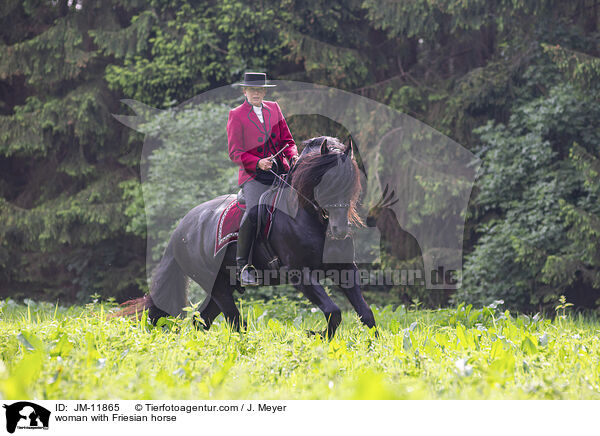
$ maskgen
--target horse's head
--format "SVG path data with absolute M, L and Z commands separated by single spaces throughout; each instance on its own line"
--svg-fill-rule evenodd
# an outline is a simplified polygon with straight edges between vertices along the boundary
M 336 138 L 326 137 L 318 137 L 305 142 L 305 146 L 297 168 L 294 172 L 291 185 L 301 194 L 300 201 L 304 206 L 317 207 L 321 217 L 328 223 L 327 234 L 335 239 L 343 239 L 347 237 L 350 222 L 362 226 L 362 222 L 356 211 L 356 206 L 361 188 L 359 170 L 352 154 L 352 143 L 346 146 Z

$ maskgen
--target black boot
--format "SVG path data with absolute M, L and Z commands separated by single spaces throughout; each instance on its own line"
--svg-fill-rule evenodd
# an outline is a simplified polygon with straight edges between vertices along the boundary
M 255 230 L 252 221 L 249 217 L 245 219 L 240 227 L 238 234 L 236 260 L 238 271 L 238 275 L 241 286 L 258 286 L 259 284 L 256 277 L 256 271 L 254 266 L 248 264 L 248 259 L 255 234 Z

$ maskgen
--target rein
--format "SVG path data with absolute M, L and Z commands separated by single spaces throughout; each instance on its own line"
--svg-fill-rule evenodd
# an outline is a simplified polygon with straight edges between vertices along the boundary
M 321 208 L 313 201 L 308 198 L 301 193 L 283 178 L 272 169 L 268 170 L 280 181 L 296 192 L 300 196 L 308 203 L 313 207 L 315 211 L 321 215 L 322 219 L 328 220 L 329 216 L 328 211 L 329 208 L 350 208 L 352 204 L 348 203 L 334 203 L 324 204 Z M 291 167 L 288 174 L 291 175 L 297 164 L 297 160 Z M 277 154 L 281 153 L 282 149 L 275 155 L 271 156 L 273 159 Z
M 269 171 L 282 182 L 293 190 L 299 195 L 312 205 L 316 212 L 320 212 L 324 219 L 328 219 L 328 215 L 325 211 L 325 209 L 335 207 L 344 207 L 349 208 L 351 204 L 347 203 L 338 203 L 326 204 L 321 207 L 317 206 L 316 204 L 301 193 L 290 184 L 286 180 L 276 173 L 271 169 Z M 290 169 L 291 174 L 292 169 Z
M 273 171 L 274 170 L 268 170 L 276 177 L 282 182 L 284 183 L 297 193 L 299 195 L 302 197 L 313 206 L 316 211 L 319 211 L 320 209 L 317 205 L 297 190 L 285 180 L 280 176 Z

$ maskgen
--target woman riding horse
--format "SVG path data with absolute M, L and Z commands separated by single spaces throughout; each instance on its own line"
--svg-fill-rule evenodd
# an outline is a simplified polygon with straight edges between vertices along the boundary
M 147 308 L 149 319 L 154 323 L 162 316 L 182 316 L 189 303 L 187 293 L 188 277 L 197 282 L 208 295 L 198 309 L 199 318 L 194 318 L 194 324 L 208 329 L 220 313 L 236 331 L 243 324 L 232 293 L 244 286 L 257 284 L 256 272 L 247 265 L 251 247 L 255 243 L 253 261 L 261 271 L 272 271 L 271 250 L 281 262 L 281 268 L 275 279 L 276 283 L 291 283 L 324 313 L 327 325 L 321 335 L 332 339 L 341 321 L 341 311 L 320 283 L 322 272 L 337 272 L 341 282 L 333 284 L 343 292 L 354 308 L 363 324 L 370 328 L 375 327 L 373 312 L 362 296 L 359 271 L 353 260 L 353 245 L 349 243 L 349 225 L 361 223 L 356 208 L 361 188 L 360 171 L 353 156 L 351 143 L 346 146 L 336 138 L 318 137 L 305 141 L 302 156 L 298 161 L 297 148 L 277 102 L 263 101 L 268 84 L 264 73 L 246 73 L 243 82 L 245 102 L 230 112 L 227 126 L 229 153 L 231 159 L 240 165 L 238 181 L 246 198 L 246 209 L 238 236 L 237 247 L 232 243 L 223 250 L 216 251 L 220 218 L 234 202 L 235 197 L 230 194 L 220 196 L 196 206 L 181 219 L 172 234 L 159 263 L 153 271 L 149 295 L 124 303 L 126 308 L 113 316 L 131 316 Z M 277 212 L 271 215 L 268 250 L 265 238 L 256 234 L 257 210 L 258 199 L 278 175 L 288 172 L 288 176 L 279 192 Z M 351 247 L 343 256 L 325 257 L 327 242 L 333 240 L 343 242 L 334 246 Z M 236 267 L 240 274 L 239 280 L 229 274 Z
M 245 198 L 246 206 L 238 234 L 236 260 L 241 287 L 258 285 L 255 268 L 248 261 L 256 231 L 259 197 L 272 185 L 276 174 L 286 173 L 298 158 L 297 148 L 277 102 L 263 100 L 266 94 L 266 88 L 276 86 L 267 82 L 265 73 L 246 72 L 242 83 L 234 84 L 234 86 L 242 86 L 245 102 L 230 111 L 227 126 L 228 146 L 230 159 L 240 166 L 238 177 L 238 183 L 241 187 Z

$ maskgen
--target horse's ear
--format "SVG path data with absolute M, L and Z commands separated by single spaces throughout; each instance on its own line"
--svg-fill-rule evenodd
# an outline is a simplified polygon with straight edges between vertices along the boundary
M 344 152 L 345 155 L 348 156 L 352 157 L 352 152 L 353 144 L 351 138 L 349 144 L 346 148 Z
M 329 151 L 329 149 L 327 145 L 327 139 L 324 139 L 321 145 L 321 151 L 320 151 L 322 155 L 327 154 Z

